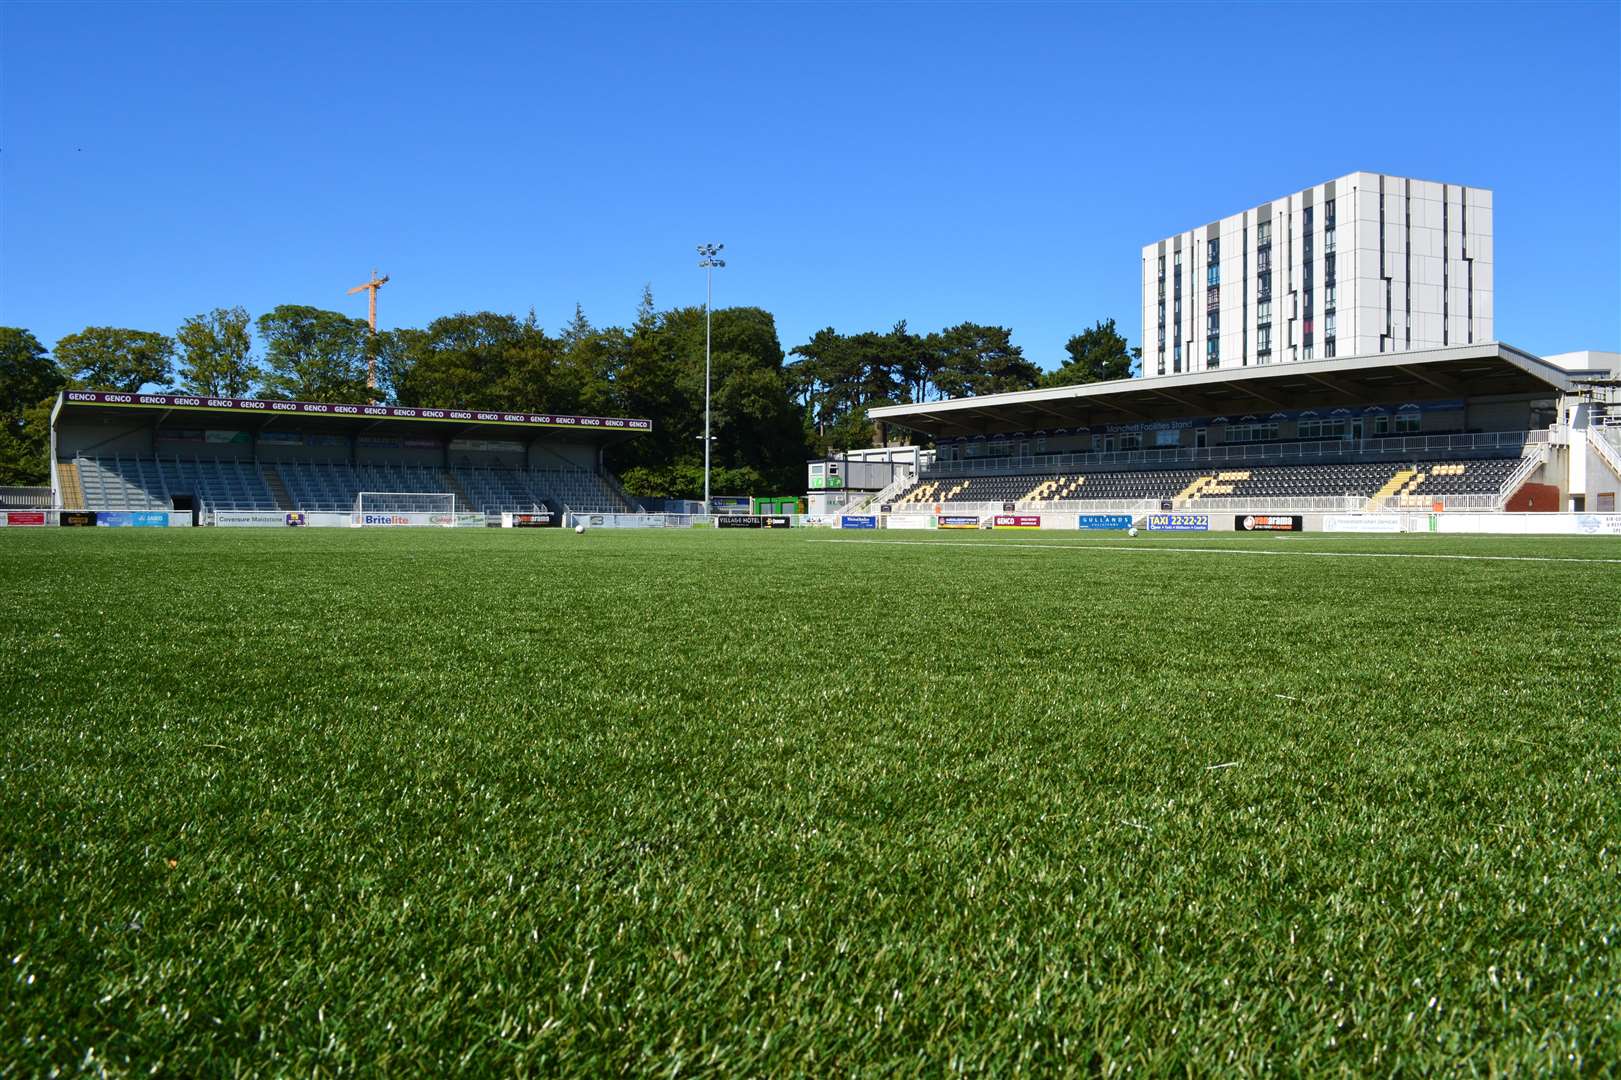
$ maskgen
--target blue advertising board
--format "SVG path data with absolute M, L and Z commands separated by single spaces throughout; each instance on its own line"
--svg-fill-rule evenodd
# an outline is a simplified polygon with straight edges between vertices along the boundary
M 102 511 L 97 513 L 96 524 L 100 526 L 117 527 L 169 527 L 169 513 L 161 511 L 132 512 L 120 511 Z
M 878 518 L 874 515 L 842 515 L 839 520 L 840 527 L 844 529 L 877 529 Z
M 1078 516 L 1077 528 L 1081 530 L 1118 530 L 1123 531 L 1131 527 L 1132 519 L 1131 515 L 1117 514 L 1083 514 Z
M 1209 515 L 1190 513 L 1154 513 L 1147 516 L 1147 528 L 1151 531 L 1209 531 Z

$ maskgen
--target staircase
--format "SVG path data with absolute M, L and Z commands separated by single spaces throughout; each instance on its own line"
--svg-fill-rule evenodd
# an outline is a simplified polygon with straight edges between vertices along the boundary
M 1587 429 L 1589 442 L 1595 453 L 1617 479 L 1621 481 L 1621 428 L 1612 428 L 1603 429 L 1591 427 Z
M 82 486 L 76 462 L 57 462 L 58 479 L 63 509 L 83 509 L 85 505 Z
M 1211 475 L 1201 475 L 1192 481 L 1173 498 L 1173 505 L 1180 508 L 1195 502 L 1201 495 L 1210 493 L 1217 483 L 1216 478 Z
M 1417 470 L 1410 468 L 1404 468 L 1397 471 L 1370 499 L 1364 508 L 1369 511 L 1375 511 L 1383 508 L 1386 500 L 1401 490 L 1417 475 Z
M 287 490 L 278 470 L 274 464 L 260 464 L 260 473 L 278 508 L 284 511 L 290 511 L 298 509 Z
M 454 495 L 454 504 L 458 511 L 477 512 L 483 508 L 474 505 L 459 481 L 449 469 L 438 469 L 438 473 L 447 490 Z

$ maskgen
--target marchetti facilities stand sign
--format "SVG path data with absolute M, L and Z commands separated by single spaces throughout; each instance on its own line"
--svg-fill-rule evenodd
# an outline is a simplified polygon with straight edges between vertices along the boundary
M 757 529 L 763 527 L 761 517 L 754 515 L 747 515 L 729 514 L 716 517 L 716 527 L 721 528 L 752 528 Z
M 1239 531 L 1265 531 L 1298 532 L 1303 530 L 1303 517 L 1299 515 L 1237 515 L 1235 519 L 1235 528 Z

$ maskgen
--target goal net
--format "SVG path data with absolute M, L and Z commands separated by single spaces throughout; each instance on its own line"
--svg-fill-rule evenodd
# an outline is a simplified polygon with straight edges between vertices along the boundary
M 355 527 L 455 527 L 459 522 L 453 493 L 393 492 L 359 492 L 355 499 L 352 522 Z

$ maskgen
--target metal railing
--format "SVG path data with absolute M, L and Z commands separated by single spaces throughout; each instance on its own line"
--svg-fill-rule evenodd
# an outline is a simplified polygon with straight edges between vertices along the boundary
M 1546 432 L 1507 431 L 1446 435 L 1369 438 L 1358 442 L 1327 440 L 1282 443 L 1226 444 L 1204 448 L 1178 447 L 1124 451 L 969 458 L 935 462 L 924 469 L 920 479 L 1091 469 L 1112 466 L 1193 466 L 1231 462 L 1278 464 L 1367 461 L 1380 458 L 1403 459 L 1462 453 L 1495 452 L 1504 455 L 1521 450 L 1527 442 L 1547 440 Z
M 1500 486 L 1498 492 L 1494 495 L 1492 504 L 1484 509 L 1502 510 L 1513 496 L 1534 473 L 1548 463 L 1551 451 L 1549 444 L 1538 445 L 1530 444 L 1526 449 L 1519 464 Z
M 1621 426 L 1611 427 L 1588 427 L 1588 440 L 1595 452 L 1617 478 L 1621 478 Z

